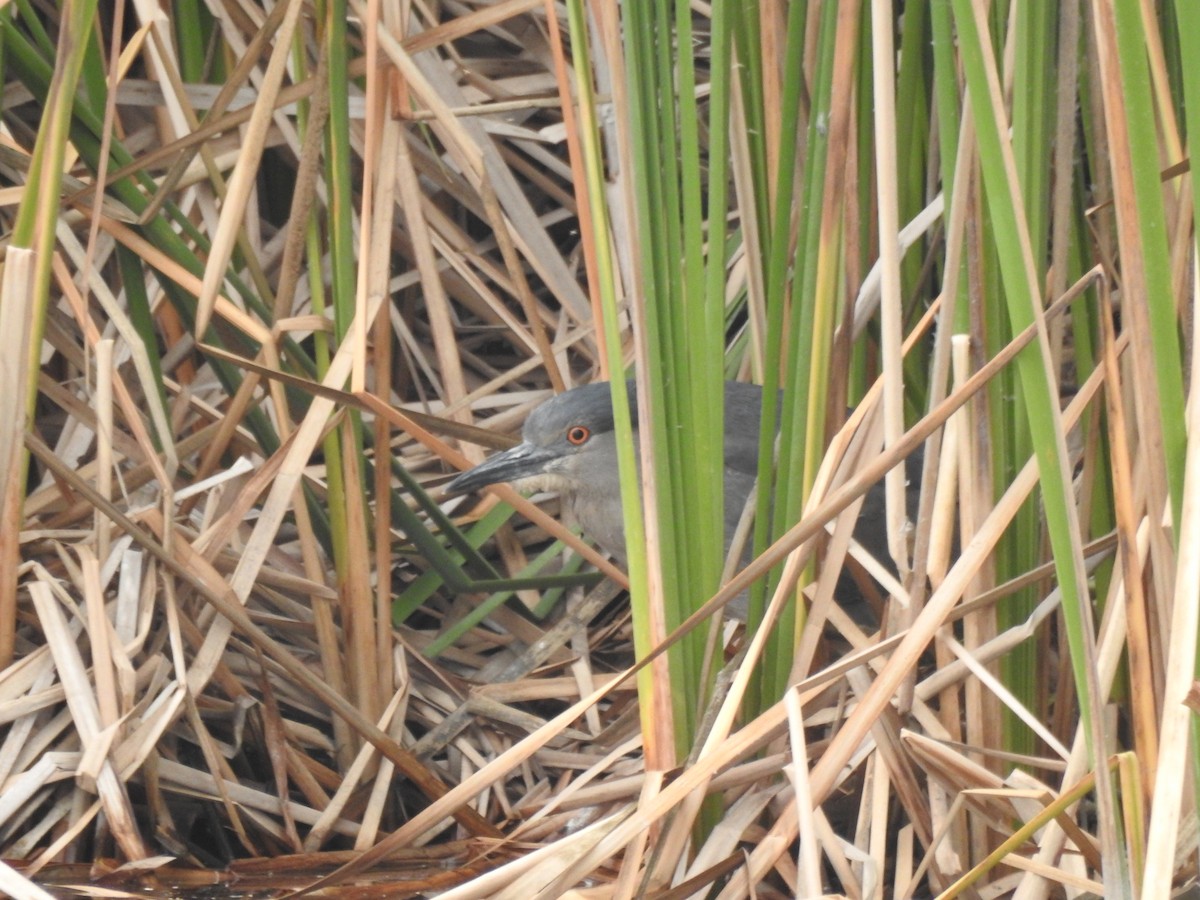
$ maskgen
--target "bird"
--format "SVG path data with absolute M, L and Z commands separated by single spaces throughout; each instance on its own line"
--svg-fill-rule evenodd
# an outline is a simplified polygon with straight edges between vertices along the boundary
M 611 388 L 608 382 L 594 382 L 556 394 L 533 409 L 522 426 L 522 443 L 492 456 L 456 477 L 444 487 L 447 496 L 471 493 L 493 484 L 506 482 L 521 490 L 557 491 L 567 514 L 590 540 L 621 563 L 626 563 L 623 507 L 621 499 Z M 741 382 L 724 383 L 724 518 L 725 547 L 727 552 L 757 476 L 763 394 L 762 386 Z M 869 490 L 855 526 L 854 537 L 872 555 L 889 565 L 884 492 L 882 482 Z M 919 450 L 906 460 L 908 516 L 915 519 L 922 454 Z M 629 380 L 627 386 L 635 441 L 638 427 L 635 382 Z M 730 608 L 735 617 L 745 619 L 745 603 L 734 602 Z

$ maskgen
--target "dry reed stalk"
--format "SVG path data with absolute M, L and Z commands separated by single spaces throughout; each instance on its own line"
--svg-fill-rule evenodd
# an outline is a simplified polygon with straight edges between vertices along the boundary
M 671 772 L 644 772 L 626 616 L 610 609 L 624 575 L 532 501 L 503 486 L 472 505 L 437 495 L 444 475 L 505 444 L 537 401 L 606 370 L 594 309 L 598 251 L 615 256 L 625 350 L 635 351 L 637 216 L 621 140 L 603 197 L 586 191 L 567 26 L 552 3 L 513 0 L 481 5 L 422 4 L 402 23 L 394 6 L 355 1 L 344 60 L 326 52 L 306 4 L 209 3 L 209 49 L 227 73 L 223 85 L 197 84 L 168 18 L 106 26 L 104 145 L 122 147 L 93 174 L 84 164 L 86 127 L 67 157 L 40 371 L 19 365 L 30 353 L 30 252 L 5 243 L 0 329 L 0 726 L 0 856 L 0 891 L 46 897 L 37 885 L 103 876 L 113 891 L 153 876 L 58 867 L 67 856 L 120 857 L 175 885 L 239 856 L 228 871 L 276 892 L 351 878 L 350 895 L 445 890 L 450 897 L 540 897 L 652 893 L 733 897 L 768 890 L 898 897 L 949 885 L 1002 847 L 989 896 L 1099 889 L 1100 845 L 1073 793 L 1089 776 L 1065 659 L 1030 705 L 997 677 L 998 663 L 1034 640 L 1055 654 L 1059 597 L 1044 587 L 1030 614 L 1002 629 L 995 614 L 1017 588 L 1048 583 L 1048 563 L 1000 584 L 988 550 L 1035 479 L 1028 467 L 994 505 L 984 392 L 1017 345 L 986 366 L 977 306 L 970 336 L 954 334 L 955 309 L 977 302 L 987 281 L 973 126 L 964 115 L 948 210 L 933 179 L 915 215 L 900 200 L 904 147 L 873 148 L 854 120 L 861 9 L 842 7 L 830 182 L 821 283 L 845 304 L 834 354 L 882 348 L 883 379 L 813 467 L 816 487 L 801 523 L 723 593 L 726 600 L 769 565 L 790 559 L 772 614 L 795 599 L 794 579 L 829 533 L 788 692 L 749 716 L 740 702 L 765 646 L 756 639 L 725 673 L 695 754 Z M 1111 478 L 1117 529 L 1083 547 L 1092 572 L 1117 547 L 1095 640 L 1099 692 L 1134 724 L 1123 785 L 1150 805 L 1149 832 L 1145 895 L 1165 893 L 1195 841 L 1182 817 L 1184 692 L 1190 685 L 1192 558 L 1175 551 L 1148 327 L 1136 298 L 1147 289 L 1114 22 L 1101 4 L 1082 22 L 1064 6 L 1048 274 L 1048 342 L 1056 367 L 1072 358 L 1064 309 L 1105 279 L 1121 285 L 1120 309 L 1101 287 L 1099 368 L 1083 382 L 1064 419 L 1093 413 L 1077 479 L 1081 516 Z M 393 476 L 401 465 L 487 553 L 455 574 L 467 581 L 522 571 L 553 536 L 613 577 L 538 620 L 539 594 L 525 587 L 432 659 L 425 653 L 487 597 L 454 590 L 414 545 L 410 512 L 442 541 L 445 529 Z M 730 344 L 747 346 L 736 367 L 761 379 L 768 317 L 761 222 L 754 213 L 756 165 L 780 172 L 779 118 L 765 119 L 763 158 L 739 89 L 732 92 L 732 219 L 740 229 L 724 270 Z M 909 588 L 850 542 L 858 496 L 905 453 L 927 439 L 925 491 L 913 546 L 933 589 Z M 928 259 L 945 258 L 940 304 L 908 334 L 907 354 L 935 324 L 927 415 L 907 434 L 902 427 L 903 256 L 919 241 Z M 1069 285 L 1078 141 L 1074 92 L 1086 78 L 1096 156 L 1088 171 L 1102 200 L 1087 215 L 1097 267 Z M 602 116 L 629 105 L 618 5 L 592 4 L 594 76 L 605 139 L 621 133 Z M 1145 16 L 1147 66 L 1164 161 L 1188 155 L 1171 79 L 1174 38 Z M 850 555 L 894 596 L 896 631 L 869 635 L 837 606 L 838 572 Z M 1192 195 L 1169 169 L 1163 192 L 1169 282 L 1191 317 Z M 29 96 L 8 84 L 1 199 L 22 202 L 33 141 Z M 873 5 L 878 132 L 896 132 L 897 55 L 888 3 Z M 356 252 L 345 319 L 337 319 L 325 228 L 336 210 L 350 217 Z M 343 147 L 354 196 L 335 199 L 326 166 L 333 82 L 351 94 Z M 764 4 L 763 67 L 781 71 L 787 4 Z M 1039 738 L 1035 751 L 1002 748 L 1002 708 Z M 418 613 L 394 623 L 393 598 L 433 580 Z M 616 225 L 614 247 L 596 248 L 589 213 L 601 204 Z M 1019 89 L 1013 18 L 997 94 Z M 22 499 L 26 424 L 38 467 Z M 1008 848 L 1001 842 L 1041 816 L 1045 827 Z M 501 500 L 520 514 L 490 539 Z M 849 390 L 847 372 L 832 366 L 830 396 Z M 1179 524 L 1189 536 L 1195 519 L 1190 485 Z M 850 648 L 837 660 L 822 657 L 830 635 Z M 31 420 L 24 410 L 32 370 L 39 399 Z M 772 76 L 762 87 L 778 108 L 784 84 Z M 1130 661 L 1127 697 L 1116 691 L 1122 658 Z M 863 338 L 882 303 L 882 339 Z M 868 206 L 881 224 L 865 236 L 859 221 Z M 712 641 L 709 667 L 724 667 L 722 642 Z M 739 59 L 733 76 L 740 89 L 753 61 Z M 1078 66 L 1069 34 L 1087 40 Z

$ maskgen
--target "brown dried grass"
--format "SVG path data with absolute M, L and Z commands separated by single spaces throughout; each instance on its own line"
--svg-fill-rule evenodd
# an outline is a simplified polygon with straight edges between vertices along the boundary
M 596 375 L 600 356 L 584 278 L 575 187 L 560 99 L 569 95 L 554 22 L 536 0 L 511 0 L 474 9 L 444 3 L 437 22 L 398 41 L 393 9 L 352 53 L 351 72 L 365 77 L 348 134 L 358 193 L 335 212 L 353 216 L 359 253 L 353 323 L 316 385 L 287 349 L 333 328 L 313 303 L 304 220 L 310 208 L 335 215 L 317 138 L 306 137 L 295 104 L 310 100 L 309 122 L 323 123 L 324 71 L 292 81 L 288 29 L 312 39 L 303 5 L 215 4 L 224 45 L 247 48 L 227 94 L 185 83 L 163 48 L 163 22 L 140 22 L 121 49 L 130 54 L 113 109 L 113 130 L 137 157 L 127 171 L 154 175 L 158 192 L 212 241 L 200 275 L 163 251 L 113 199 L 98 208 L 81 188 L 63 205 L 37 411 L 26 443 L 37 468 L 19 521 L 0 525 L 19 545 L 16 610 L 0 609 L 0 858 L 0 890 L 39 897 L 33 882 L 105 895 L 203 888 L 273 897 L 302 887 L 337 897 L 707 896 L 820 895 L 834 878 L 848 896 L 904 895 L 948 885 L 1039 813 L 1056 823 L 1013 846 L 977 896 L 999 897 L 1034 879 L 1097 892 L 1098 841 L 1059 800 L 1086 777 L 1065 669 L 1047 722 L 1024 710 L 1046 753 L 1015 759 L 999 750 L 986 712 L 1009 700 L 992 664 L 1022 640 L 1047 641 L 1057 602 L 1051 591 L 1026 623 L 996 635 L 986 615 L 1015 585 L 983 589 L 992 544 L 1036 480 L 1027 466 L 950 569 L 946 542 L 933 555 L 934 595 L 908 631 L 867 636 L 831 600 L 836 571 L 814 586 L 814 622 L 827 618 L 848 649 L 833 661 L 810 630 L 791 690 L 757 717 L 737 719 L 746 666 L 735 654 L 705 720 L 712 733 L 678 771 L 643 770 L 629 636 L 614 580 L 580 591 L 545 621 L 501 605 L 434 659 L 422 652 L 482 597 L 440 590 L 408 623 L 392 626 L 391 597 L 429 569 L 389 520 L 392 458 L 435 494 L 446 474 L 479 458 L 489 435 L 508 434 L 549 390 Z M 161 347 L 164 406 L 126 303 L 118 247 L 197 297 L 196 318 L 230 341 L 231 354 L 197 347 L 153 278 L 146 277 Z M 1097 638 L 1101 681 L 1111 686 L 1124 651 L 1159 693 L 1165 675 L 1151 648 L 1166 635 L 1125 600 L 1119 567 Z M 950 399 L 910 432 L 913 442 L 949 418 L 946 478 L 968 491 L 975 465 L 969 396 L 987 380 L 963 370 Z M 522 512 L 494 541 L 498 570 L 518 572 L 549 531 L 579 544 L 538 507 L 504 489 L 494 492 Z M 1079 388 L 1068 421 L 1104 392 L 1121 436 L 1125 339 L 1108 334 L 1108 365 Z M 22 357 L 22 250 L 6 247 L 0 358 Z M 5 386 L 0 471 L 13 472 L 24 425 L 19 380 Z M 1128 512 L 1120 566 L 1143 566 L 1163 532 Z M 347 498 L 334 526 L 345 561 L 338 575 L 324 527 L 312 516 L 332 495 Z M 269 323 L 237 299 L 225 277 L 228 263 L 274 307 Z M 806 538 L 852 500 L 853 484 L 812 505 Z M 281 223 L 265 177 L 275 167 L 294 177 L 289 214 Z M 718 821 L 698 840 L 689 812 L 714 795 L 723 801 Z M 356 446 L 352 408 L 361 416 L 365 454 L 330 455 L 329 435 Z M 246 417 L 266 410 L 282 442 L 268 450 Z M 1153 738 L 1155 693 L 1125 701 Z M 241 358 L 242 385 L 232 394 L 212 365 Z M 466 522 L 487 514 L 494 500 L 446 507 Z M 12 197 L 21 198 L 20 154 L 3 162 Z M 14 88 L 5 112 L 16 122 L 33 117 Z M 351 4 L 360 24 L 381 14 L 374 5 Z M 1122 461 L 1118 496 L 1137 494 Z M 937 667 L 921 662 L 933 642 Z M 1092 433 L 1083 458 L 1098 458 Z

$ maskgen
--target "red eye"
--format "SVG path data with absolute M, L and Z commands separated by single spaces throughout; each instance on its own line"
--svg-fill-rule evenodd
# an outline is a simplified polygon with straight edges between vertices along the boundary
M 587 442 L 591 434 L 590 429 L 582 425 L 576 425 L 568 429 L 566 435 L 568 442 L 574 445 L 579 446 Z

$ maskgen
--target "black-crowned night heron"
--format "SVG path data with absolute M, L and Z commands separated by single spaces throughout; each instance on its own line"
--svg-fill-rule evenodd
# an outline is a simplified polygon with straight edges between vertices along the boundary
M 624 521 L 619 480 L 610 385 L 599 381 L 558 394 L 533 410 L 523 426 L 523 443 L 495 455 L 451 481 L 445 490 L 452 494 L 468 493 L 495 483 L 510 482 L 517 488 L 557 491 L 567 511 L 588 537 L 624 564 L 625 558 Z M 752 384 L 729 382 L 725 383 L 724 497 L 725 545 L 728 550 L 757 474 L 763 388 Z M 876 559 L 888 560 L 884 491 L 881 483 L 869 490 L 856 525 L 854 536 Z M 909 458 L 909 516 L 913 518 L 918 497 L 919 453 Z M 632 381 L 628 387 L 635 436 L 637 427 L 636 392 Z

